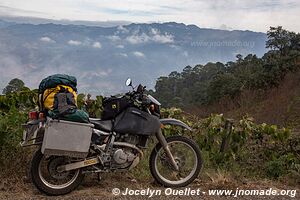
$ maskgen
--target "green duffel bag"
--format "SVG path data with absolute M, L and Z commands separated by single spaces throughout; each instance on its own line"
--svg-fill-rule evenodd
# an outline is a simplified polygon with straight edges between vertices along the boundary
M 76 109 L 74 109 L 63 115 L 61 115 L 56 111 L 52 111 L 48 112 L 49 116 L 54 119 L 59 119 L 69 121 L 83 123 L 89 123 L 89 117 L 88 113 L 82 110 Z
M 70 76 L 65 74 L 55 74 L 50 76 L 49 76 L 41 81 L 40 85 L 39 86 L 39 93 L 42 94 L 45 90 L 50 88 L 54 88 L 59 85 L 65 85 L 71 87 L 76 93 L 77 89 L 77 80 L 74 76 Z

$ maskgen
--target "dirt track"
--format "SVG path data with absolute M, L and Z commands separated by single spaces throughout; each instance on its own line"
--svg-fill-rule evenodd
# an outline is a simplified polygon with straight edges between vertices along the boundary
M 261 181 L 257 182 L 249 181 L 242 183 L 217 183 L 196 181 L 194 183 L 187 187 L 195 190 L 200 189 L 202 192 L 197 195 L 186 195 L 178 196 L 174 195 L 166 196 L 164 193 L 166 188 L 163 188 L 149 181 L 137 181 L 128 177 L 124 174 L 114 175 L 104 175 L 102 179 L 99 182 L 96 175 L 88 175 L 82 185 L 70 194 L 57 197 L 52 197 L 46 196 L 33 187 L 29 182 L 21 185 L 21 186 L 16 185 L 11 187 L 10 189 L 0 188 L 0 199 L 30 199 L 34 200 L 45 199 L 63 199 L 78 200 L 107 199 L 175 199 L 203 199 L 207 200 L 214 199 L 243 199 L 247 200 L 258 199 L 300 199 L 299 193 L 300 191 L 300 186 L 296 187 L 290 187 L 277 183 L 265 182 Z M 208 189 L 223 189 L 236 191 L 236 188 L 242 189 L 263 190 L 267 190 L 270 188 L 279 190 L 284 189 L 297 190 L 297 195 L 293 198 L 289 196 L 240 196 L 236 197 L 232 196 L 212 196 L 208 195 Z M 146 190 L 148 188 L 162 191 L 162 195 L 153 195 L 153 197 L 149 198 L 149 195 L 137 196 L 113 195 L 111 191 L 115 188 L 119 188 L 121 192 L 125 192 L 126 188 L 133 189 L 133 190 L 142 189 Z M 185 189 L 184 187 L 179 189 Z M 205 194 L 201 193 L 205 191 Z

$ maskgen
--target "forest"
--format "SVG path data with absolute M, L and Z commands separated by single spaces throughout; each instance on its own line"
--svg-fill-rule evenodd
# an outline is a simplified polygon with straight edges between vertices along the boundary
M 175 106 L 184 108 L 212 104 L 226 98 L 231 100 L 235 100 L 240 96 L 243 91 L 248 91 L 261 90 L 265 91 L 280 85 L 286 74 L 299 70 L 300 63 L 299 59 L 300 49 L 300 34 L 288 31 L 280 27 L 271 27 L 267 34 L 266 48 L 269 50 L 263 57 L 259 58 L 255 55 L 251 54 L 244 56 L 240 54 L 236 55 L 236 61 L 232 61 L 225 63 L 218 62 L 214 63 L 208 63 L 204 65 L 186 66 L 182 72 L 173 71 L 167 76 L 159 77 L 156 83 L 154 93 L 164 106 L 169 107 Z

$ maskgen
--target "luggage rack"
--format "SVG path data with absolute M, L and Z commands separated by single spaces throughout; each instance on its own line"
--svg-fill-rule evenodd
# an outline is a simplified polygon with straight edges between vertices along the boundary
M 44 130 L 45 132 L 43 125 L 41 125 L 41 121 L 39 120 L 35 120 L 31 121 L 26 124 L 22 124 L 23 130 L 24 128 L 22 140 L 20 143 L 21 146 L 24 147 L 36 145 L 41 145 L 43 140 L 44 134 Z

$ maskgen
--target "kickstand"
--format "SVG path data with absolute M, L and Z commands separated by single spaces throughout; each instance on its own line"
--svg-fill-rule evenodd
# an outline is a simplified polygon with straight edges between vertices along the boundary
M 98 173 L 98 181 L 100 182 L 102 180 L 102 176 L 101 178 L 100 173 Z

